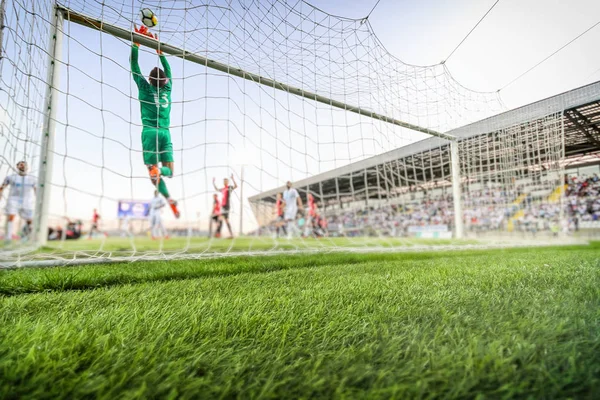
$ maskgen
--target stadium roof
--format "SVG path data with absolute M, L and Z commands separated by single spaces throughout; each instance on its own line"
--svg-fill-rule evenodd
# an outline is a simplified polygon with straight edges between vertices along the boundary
M 570 157 L 600 151 L 600 81 L 594 83 L 502 113 L 446 132 L 460 138 L 467 138 L 500 130 L 526 122 L 538 119 L 551 114 L 564 112 L 565 156 Z M 391 161 L 398 160 L 423 153 L 423 157 L 427 156 L 431 150 L 438 149 L 450 142 L 436 137 L 431 137 L 403 147 L 294 182 L 295 188 L 307 188 L 320 183 L 322 192 L 326 181 L 342 176 L 366 170 Z M 249 202 L 274 199 L 275 194 L 282 191 L 286 188 L 282 186 L 256 195 L 249 198 Z

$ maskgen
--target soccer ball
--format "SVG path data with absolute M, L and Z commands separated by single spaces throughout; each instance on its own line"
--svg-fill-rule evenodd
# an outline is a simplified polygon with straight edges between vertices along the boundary
M 144 8 L 140 10 L 139 16 L 141 21 L 146 27 L 151 28 L 155 27 L 158 23 L 157 17 L 156 16 L 153 11 L 148 8 Z

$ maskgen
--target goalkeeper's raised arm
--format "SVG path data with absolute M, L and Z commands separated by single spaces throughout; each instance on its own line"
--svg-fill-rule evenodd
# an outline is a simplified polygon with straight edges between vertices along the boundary
M 160 50 L 157 50 L 161 63 L 161 64 L 164 69 L 164 70 L 166 77 L 172 85 L 172 74 L 170 65 L 166 57 Z
M 147 86 L 148 84 L 142 74 L 139 64 L 139 44 L 135 43 L 132 46 L 131 51 L 130 62 L 133 79 L 139 90 L 144 86 Z

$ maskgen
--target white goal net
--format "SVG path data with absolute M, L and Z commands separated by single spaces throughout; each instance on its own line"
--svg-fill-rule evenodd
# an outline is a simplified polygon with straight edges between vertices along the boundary
M 465 234 L 485 231 L 512 235 L 524 228 L 524 201 L 547 204 L 556 200 L 561 181 L 562 134 L 560 113 L 508 127 L 492 127 L 472 137 L 457 137 L 457 157 L 451 158 L 452 130 L 503 110 L 497 93 L 480 93 L 461 86 L 444 65 L 416 66 L 404 63 L 384 49 L 368 21 L 333 16 L 303 1 L 210 0 L 199 3 L 168 1 L 62 1 L 24 0 L 4 3 L 0 73 L 0 175 L 19 175 L 15 165 L 23 159 L 38 183 L 31 233 L 22 230 L 27 227 L 23 194 L 8 236 L 3 222 L 4 244 L 0 253 L 6 264 L 145 259 L 345 249 L 395 249 L 434 244 L 456 244 L 455 193 L 460 193 Z M 169 103 L 161 103 L 161 88 L 156 89 L 156 115 L 169 108 L 170 124 L 157 135 L 154 147 L 145 144 L 140 104 L 147 106 L 133 77 L 147 83 L 153 68 L 165 69 L 165 61 L 171 70 Z M 168 203 L 158 209 L 145 152 L 174 164 L 166 171 L 158 168 L 169 195 L 160 187 L 159 200 L 176 200 L 180 218 L 176 218 Z M 133 33 L 143 7 L 155 12 L 159 25 L 150 30 L 159 40 Z M 136 75 L 133 42 L 140 42 L 138 61 L 142 75 Z M 0 207 L 8 210 L 10 184 L 3 191 Z M 453 168 L 461 182 L 453 188 Z M 539 192 L 532 193 L 530 181 L 539 186 Z M 295 189 L 284 194 L 286 181 Z M 277 203 L 280 194 L 287 203 Z

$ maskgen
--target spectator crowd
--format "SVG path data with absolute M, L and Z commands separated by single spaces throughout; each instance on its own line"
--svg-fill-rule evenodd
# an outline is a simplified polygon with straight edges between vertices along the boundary
M 574 232 L 596 221 L 600 229 L 600 178 L 598 174 L 570 177 L 566 179 L 562 213 L 560 201 L 548 201 L 551 192 L 556 189 L 556 184 L 545 183 L 543 194 L 535 195 L 535 183 L 528 188 L 521 186 L 511 191 L 493 187 L 472 191 L 463 190 L 463 202 L 464 224 L 467 232 L 475 233 L 515 231 L 534 235 L 540 232 L 548 232 L 553 234 Z M 331 236 L 410 236 L 416 227 L 427 227 L 444 231 L 452 231 L 454 223 L 454 215 L 452 195 L 425 193 L 422 198 L 391 204 L 352 208 L 349 205 L 341 209 L 324 210 L 325 227 L 324 233 Z

